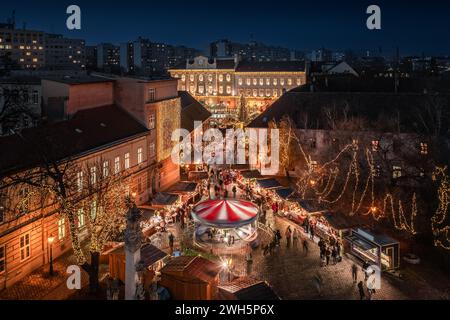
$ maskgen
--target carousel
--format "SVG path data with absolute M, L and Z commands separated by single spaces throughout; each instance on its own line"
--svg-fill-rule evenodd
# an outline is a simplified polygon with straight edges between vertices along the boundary
M 257 245 L 257 220 L 259 210 L 257 206 L 248 201 L 233 199 L 216 199 L 214 200 L 206 200 L 196 205 L 193 209 L 192 214 L 195 224 L 194 239 L 194 243 L 199 246 L 205 248 L 209 248 L 218 250 L 223 249 L 237 249 L 249 245 Z

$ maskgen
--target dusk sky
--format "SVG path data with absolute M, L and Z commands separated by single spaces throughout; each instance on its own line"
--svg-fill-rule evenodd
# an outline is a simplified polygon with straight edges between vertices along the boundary
M 96 44 L 100 42 L 110 42 L 117 43 L 133 40 L 140 36 L 153 40 L 173 44 L 181 44 L 205 50 L 208 43 L 221 38 L 226 38 L 239 42 L 248 42 L 253 34 L 253 40 L 294 49 L 309 50 L 321 47 L 342 50 L 349 48 L 357 51 L 362 50 L 382 48 L 385 55 L 392 54 L 398 45 L 402 54 L 450 54 L 449 32 L 450 28 L 450 3 L 441 0 L 413 1 L 394 0 L 386 1 L 347 0 L 343 1 L 264 1 L 206 1 L 202 0 L 190 1 L 141 1 L 137 0 L 117 1 L 51 1 L 47 0 L 35 1 L 2 1 L 0 19 L 5 22 L 15 8 L 17 27 L 22 27 L 24 20 L 29 28 L 64 34 L 69 37 L 86 39 L 88 44 Z M 369 31 L 366 27 L 366 7 L 371 4 L 379 4 L 382 10 L 382 31 Z M 82 11 L 82 31 L 70 31 L 66 29 L 66 7 L 71 4 L 78 4 Z

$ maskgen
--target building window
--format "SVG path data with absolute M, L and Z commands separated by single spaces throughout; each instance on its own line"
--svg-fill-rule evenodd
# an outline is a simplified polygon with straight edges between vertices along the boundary
M 290 77 L 287 81 L 288 86 L 291 86 L 292 84 L 292 80 Z
M 213 77 L 212 74 L 208 74 L 208 81 L 211 82 L 213 81 Z
M 2 274 L 6 269 L 6 245 L 2 245 L 1 247 L 0 245 L 0 274 Z
M 148 90 L 148 101 L 152 102 L 156 100 L 156 90 L 155 88 L 151 88 L 149 89 Z
M 273 85 L 275 85 L 275 87 L 278 83 L 278 81 L 275 77 L 273 80 Z
M 130 168 L 130 154 L 128 153 L 127 152 L 124 156 L 124 169 L 126 170 Z M 120 168 L 119 169 L 120 171 Z
M 250 86 L 251 84 L 251 79 L 249 78 L 247 78 L 246 81 L 247 86 Z
M 278 90 L 277 89 L 273 89 L 273 96 L 276 97 L 278 96 Z
M 96 200 L 92 201 L 90 210 L 91 220 L 95 220 L 97 216 L 97 210 L 96 201 L 94 201 Z
M 85 224 L 85 219 L 84 210 L 85 209 L 82 208 L 78 209 L 78 228 L 82 228 Z
M 257 84 L 258 83 L 256 78 L 253 78 L 253 85 L 256 86 Z
M 223 94 L 223 86 L 219 86 L 219 94 Z
M 116 157 L 114 161 L 114 173 L 117 174 L 120 172 L 120 157 Z
M 422 143 L 424 142 L 420 143 L 420 154 L 423 155 L 428 155 L 428 144 L 426 143 Z
M 103 176 L 104 178 L 108 177 L 109 173 L 109 161 L 104 161 L 103 164 Z
M 32 100 L 33 104 L 38 104 L 39 102 L 39 94 L 37 90 L 34 90 L 32 94 Z
M 258 93 L 258 91 L 259 90 L 255 89 L 253 91 L 253 96 L 256 97 L 257 97 Z
M 280 85 L 283 86 L 284 86 L 285 82 L 283 77 L 281 80 L 280 78 Z
M 98 168 L 94 167 L 91 167 L 90 170 L 90 181 L 91 185 L 95 185 L 97 181 L 96 170 Z
M 137 155 L 137 160 L 138 164 L 141 164 L 143 161 L 143 150 L 142 148 L 138 148 Z
M 152 157 L 156 155 L 155 150 L 155 143 L 150 143 L 149 148 L 150 157 L 151 155 Z
M 232 75 L 228 74 L 226 76 L 226 81 L 229 82 L 231 81 L 231 76 Z
M 297 78 L 296 82 L 299 87 L 302 83 L 301 79 L 299 78 Z
M 223 82 L 224 77 L 223 76 L 221 73 L 219 76 L 219 82 Z
M 30 234 L 28 233 L 20 237 L 20 253 L 21 261 L 23 261 L 29 258 L 31 253 L 30 250 Z
M 243 84 L 243 79 L 241 78 L 238 79 L 238 84 L 241 85 Z
M 142 179 L 140 178 L 138 178 L 137 185 L 137 190 L 140 195 L 142 192 Z
M 192 73 L 189 77 L 191 82 L 195 81 L 193 80 L 195 79 L 193 74 Z
M 397 179 L 401 177 L 402 177 L 402 168 L 399 166 L 393 166 L 393 168 L 392 175 L 393 179 Z
M 262 86 L 264 85 L 264 80 L 265 79 L 261 78 L 259 80 L 259 85 Z
M 83 190 L 83 172 L 81 171 L 77 173 L 77 190 L 80 194 Z
M 185 82 L 186 78 L 187 77 L 183 74 L 181 77 L 182 82 Z
M 226 88 L 226 92 L 227 94 L 231 94 L 231 86 L 227 86 Z
M 372 151 L 375 152 L 379 151 L 379 144 L 380 144 L 379 140 L 373 140 L 372 143 Z
M 154 114 L 150 114 L 148 120 L 148 128 L 150 129 L 154 129 L 155 127 L 155 116 Z
M 208 88 L 208 93 L 211 94 L 213 93 L 213 86 L 209 85 Z
M 264 97 L 264 89 L 259 89 L 259 95 L 260 97 Z
M 204 77 L 201 73 L 199 76 L 199 81 L 203 82 L 204 81 Z
M 202 94 L 204 93 L 204 86 L 199 86 L 198 89 L 199 93 Z
M 266 85 L 269 86 L 270 84 L 270 78 L 266 78 Z
M 65 238 L 65 218 L 62 218 L 58 220 L 58 239 L 61 240 Z

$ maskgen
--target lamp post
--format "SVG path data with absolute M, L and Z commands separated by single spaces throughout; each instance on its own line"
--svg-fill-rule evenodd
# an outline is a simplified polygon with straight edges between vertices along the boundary
M 50 251 L 49 254 L 50 264 L 49 271 L 49 275 L 52 276 L 54 275 L 53 264 L 52 247 L 53 243 L 55 239 L 53 235 L 52 234 L 48 237 L 49 251 Z

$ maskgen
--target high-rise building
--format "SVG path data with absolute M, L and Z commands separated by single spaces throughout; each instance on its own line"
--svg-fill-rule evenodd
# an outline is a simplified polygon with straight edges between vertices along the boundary
M 87 46 L 85 47 L 86 61 L 86 69 L 90 70 L 94 70 L 97 69 L 97 46 Z
M 97 68 L 106 70 L 111 71 L 118 70 L 120 67 L 120 47 L 109 43 L 102 43 L 97 45 Z
M 66 38 L 58 34 L 45 34 L 45 64 L 46 68 L 59 70 L 60 69 L 86 69 L 86 62 L 85 41 L 81 39 L 74 39 Z

